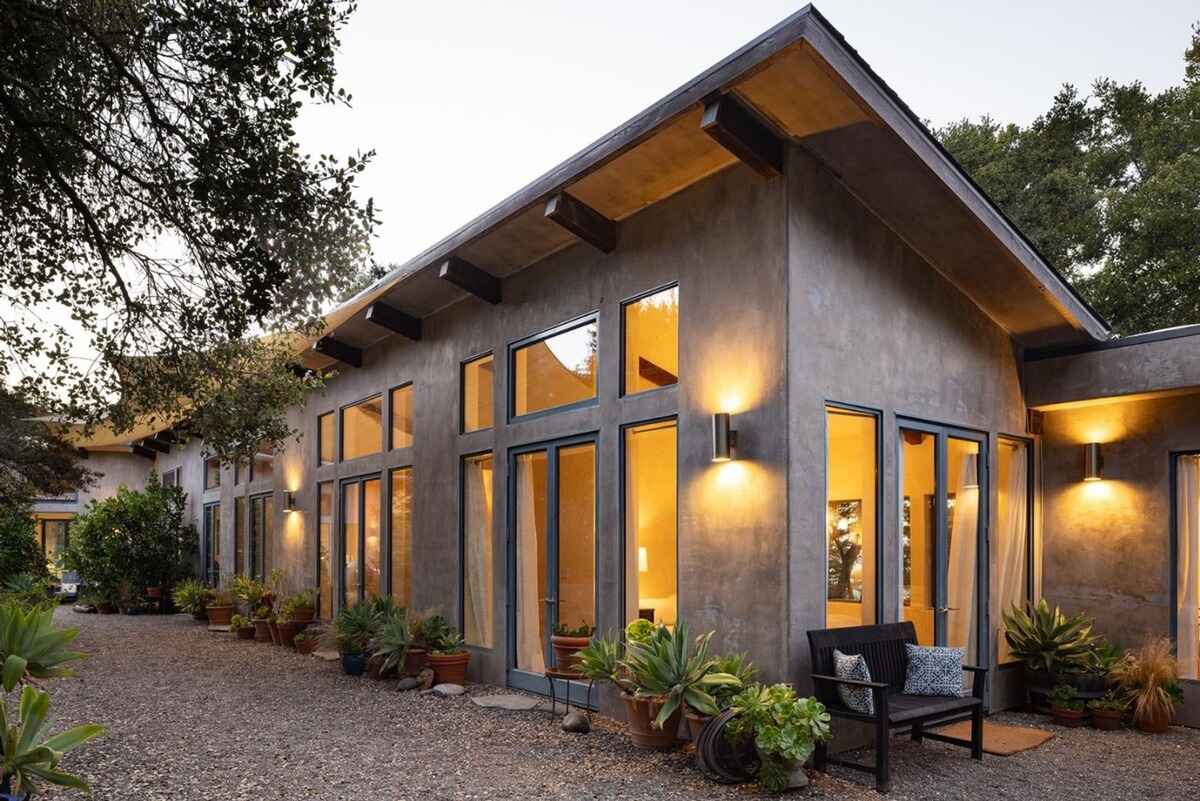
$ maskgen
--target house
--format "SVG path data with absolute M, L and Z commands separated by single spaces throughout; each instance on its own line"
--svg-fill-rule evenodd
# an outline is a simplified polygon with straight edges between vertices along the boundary
M 203 446 L 153 434 L 93 439 L 93 450 L 123 451 L 187 489 L 203 539 L 202 562 L 209 577 L 281 569 L 290 587 L 318 586 L 323 617 L 360 598 L 388 592 L 412 608 L 438 608 L 463 626 L 476 679 L 542 691 L 550 630 L 587 622 L 607 632 L 638 616 L 717 632 L 719 649 L 749 651 L 768 679 L 805 680 L 808 629 L 903 619 L 914 620 L 923 641 L 965 647 L 970 661 L 996 667 L 988 694 L 992 709 L 1018 702 L 1021 680 L 1001 637 L 1001 609 L 1039 597 L 1096 615 L 1099 630 L 1129 643 L 1146 634 L 1181 634 L 1195 674 L 1197 462 L 1200 439 L 1198 330 L 1186 329 L 1113 340 L 1105 323 L 939 146 L 918 118 L 810 5 L 332 311 L 324 337 L 302 356 L 305 366 L 338 374 L 290 416 L 302 439 L 236 468 L 204 459 Z

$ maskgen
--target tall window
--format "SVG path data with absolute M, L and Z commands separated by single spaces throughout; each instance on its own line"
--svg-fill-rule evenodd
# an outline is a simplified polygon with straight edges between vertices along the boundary
M 462 364 L 462 429 L 464 433 L 491 428 L 493 424 L 494 359 L 491 353 Z
M 1176 519 L 1175 587 L 1176 647 L 1180 676 L 1187 678 L 1197 678 L 1200 674 L 1200 627 L 1197 620 L 1200 615 L 1200 454 L 1181 454 L 1176 457 L 1175 515 Z
M 678 383 L 678 287 L 670 287 L 625 304 L 623 308 L 624 360 L 623 389 L 626 396 Z
M 342 505 L 343 583 L 345 604 L 350 605 L 361 599 L 369 599 L 381 596 L 381 523 L 380 478 L 373 477 L 343 482 L 342 488 Z
M 827 533 L 827 595 L 826 624 L 829 628 L 873 624 L 876 618 L 876 553 L 878 464 L 877 419 L 875 415 L 827 407 L 826 529 Z
M 203 516 L 204 547 L 205 576 L 209 584 L 215 586 L 220 582 L 220 503 L 204 505 Z
M 220 462 L 218 457 L 211 457 L 205 460 L 204 467 L 204 489 L 212 489 L 220 486 Z
M 471 645 L 488 648 L 493 645 L 493 560 L 491 534 L 493 501 L 492 492 L 493 458 L 491 454 L 482 454 L 463 458 L 462 536 L 463 540 L 463 628 L 465 641 Z
M 234 567 L 233 572 L 237 575 L 245 575 L 246 567 L 246 500 L 244 496 L 237 496 L 234 500 Z
M 161 477 L 161 483 L 163 487 L 168 488 L 181 487 L 181 467 L 175 467 L 164 472 Z
M 1027 441 L 1002 437 L 998 439 L 997 510 L 996 562 L 998 579 L 996 594 L 999 609 L 1003 612 L 1014 606 L 1024 608 L 1029 598 L 1031 558 L 1032 520 L 1029 507 L 1031 450 Z M 997 631 L 997 647 L 998 663 L 1014 661 L 1001 625 Z
M 61 519 L 43 519 L 39 521 L 41 529 L 41 544 L 46 561 L 52 572 L 56 575 L 60 573 L 58 561 L 69 546 L 68 526 L 70 521 Z
M 513 384 L 512 393 L 512 415 L 519 416 L 584 402 L 597 396 L 596 371 L 597 365 L 598 322 L 594 318 L 531 342 L 514 346 L 512 353 Z
M 391 440 L 390 447 L 394 449 L 411 447 L 413 443 L 413 386 L 409 384 L 391 390 Z
M 383 428 L 382 396 L 376 395 L 342 409 L 341 431 L 342 441 L 342 460 L 349 460 L 381 452 Z
M 270 553 L 274 539 L 274 521 L 273 498 L 270 494 L 251 497 L 250 502 L 250 543 L 251 551 L 250 558 L 253 576 L 264 579 L 269 573 L 272 562 Z
M 334 428 L 334 415 L 332 411 L 318 416 L 318 465 L 320 466 L 334 463 L 336 459 L 335 448 L 336 444 Z
M 407 467 L 391 471 L 390 538 L 390 568 L 391 594 L 398 604 L 406 607 L 410 605 L 412 581 L 411 571 L 412 535 L 412 468 Z
M 274 473 L 274 455 L 271 448 L 264 445 L 260 445 L 254 454 L 251 464 L 250 480 L 255 481 L 269 479 L 273 477 Z
M 625 430 L 625 502 L 626 580 L 625 619 L 640 618 L 673 625 L 678 619 L 677 575 L 677 426 L 674 420 L 630 427 Z
M 334 482 L 323 482 L 318 484 L 319 504 L 318 537 L 318 587 L 320 598 L 320 618 L 327 620 L 332 619 L 334 593 L 332 568 L 333 560 L 333 542 Z

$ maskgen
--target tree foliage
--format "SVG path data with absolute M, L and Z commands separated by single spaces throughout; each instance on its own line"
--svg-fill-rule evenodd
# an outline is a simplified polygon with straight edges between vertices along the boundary
M 74 491 L 87 485 L 94 480 L 94 474 L 83 465 L 78 451 L 51 428 L 37 418 L 38 410 L 18 394 L 6 389 L 0 383 L 0 510 L 24 509 L 35 497 L 54 497 Z
M 15 576 L 25 574 L 38 578 L 45 577 L 48 573 L 46 559 L 36 535 L 32 513 L 28 507 L 6 506 L 0 505 L 0 586 Z
M 1077 88 L 1065 84 L 1046 113 L 1027 126 L 1001 124 L 990 118 L 952 123 L 936 132 L 943 144 L 1049 260 L 1071 280 L 1120 334 L 1200 322 L 1200 24 L 1196 25 L 1184 57 L 1184 81 L 1155 95 L 1139 82 L 1120 84 L 1107 78 L 1095 81 L 1090 97 L 1081 96 Z
M 295 122 L 304 102 L 348 103 L 351 97 L 334 83 L 338 35 L 356 4 L 340 0 L 7 0 L 0 7 L 0 282 L 0 383 L 19 387 L 42 408 L 54 408 L 88 422 L 111 420 L 120 431 L 147 417 L 171 422 L 204 408 L 229 387 L 251 379 L 272 388 L 265 395 L 289 402 L 304 386 L 283 369 L 285 345 L 272 332 L 314 333 L 324 304 L 345 284 L 358 285 L 369 262 L 369 237 L 377 221 L 373 205 L 355 200 L 355 182 L 372 153 L 340 158 L 302 154 L 295 138 Z M 94 364 L 71 357 L 82 346 L 99 356 Z M 291 391 L 275 391 L 291 380 Z

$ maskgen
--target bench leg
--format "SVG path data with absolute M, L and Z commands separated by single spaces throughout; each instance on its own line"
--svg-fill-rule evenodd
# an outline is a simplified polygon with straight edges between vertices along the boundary
M 813 757 L 813 766 L 816 771 L 823 772 L 827 772 L 828 758 L 828 743 L 822 742 L 815 746 Z
M 983 760 L 983 710 L 982 705 L 975 707 L 972 713 L 971 745 L 972 757 L 976 760 Z
M 912 724 L 911 733 L 911 738 L 913 742 L 921 743 L 923 739 L 924 731 L 923 722 L 916 722 Z
M 880 793 L 888 793 L 890 786 L 889 755 L 890 757 L 889 729 L 886 717 L 880 719 L 876 725 L 876 790 Z

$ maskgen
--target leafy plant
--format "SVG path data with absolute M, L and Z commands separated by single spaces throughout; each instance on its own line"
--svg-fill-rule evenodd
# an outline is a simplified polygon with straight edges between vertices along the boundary
M 625 638 L 627 642 L 645 642 L 649 640 L 659 626 L 652 622 L 641 618 L 637 618 L 630 622 L 625 629 Z
M 792 687 L 786 684 L 765 685 L 755 684 L 742 690 L 733 698 L 731 708 L 737 712 L 727 728 L 727 737 L 736 745 L 752 737 L 761 761 L 757 779 L 766 790 L 777 792 L 786 789 L 792 767 L 808 759 L 818 743 L 831 739 L 830 717 L 823 705 L 813 697 L 799 698 Z
M 175 586 L 172 595 L 174 604 L 180 610 L 187 613 L 196 614 L 203 613 L 214 598 L 214 592 L 203 583 L 195 579 L 186 579 Z
M 583 675 L 595 681 L 610 681 L 622 691 L 631 695 L 637 692 L 637 688 L 630 679 L 622 663 L 624 652 L 624 646 L 618 634 L 614 633 L 606 637 L 596 637 L 584 648 L 578 652 L 578 666 Z
M 660 729 L 671 715 L 684 703 L 702 713 L 712 715 L 719 711 L 710 690 L 717 687 L 739 685 L 739 679 L 729 674 L 712 672 L 715 660 L 708 655 L 709 643 L 714 632 L 709 632 L 696 638 L 694 644 L 689 641 L 687 624 L 681 622 L 672 630 L 664 626 L 657 627 L 648 641 L 634 640 L 627 644 L 625 658 L 622 662 L 639 694 L 661 700 L 661 707 L 653 725 Z
M 1087 708 L 1091 710 L 1106 711 L 1123 711 L 1128 708 L 1129 704 L 1128 699 L 1122 697 L 1112 690 L 1108 690 L 1103 697 L 1087 701 Z
M 1084 702 L 1078 698 L 1075 688 L 1068 684 L 1062 683 L 1055 686 L 1049 696 L 1052 707 L 1057 709 L 1073 711 L 1078 711 L 1084 709 Z
M 24 610 L 18 603 L 0 604 L 0 660 L 3 664 L 3 684 L 6 691 L 11 691 L 17 683 L 28 678 L 41 679 L 71 676 L 74 672 L 63 665 L 68 662 L 84 658 L 82 653 L 68 650 L 67 646 L 80 634 L 78 628 L 60 629 L 53 626 L 53 610 L 39 609 Z
M 371 648 L 375 655 L 382 658 L 381 672 L 387 672 L 398 668 L 403 665 L 408 651 L 411 646 L 411 635 L 406 616 L 401 609 L 388 616 L 379 627 L 379 631 L 372 641 Z
M 13 720 L 6 700 L 0 700 L 0 737 L 2 741 L 0 772 L 11 777 L 14 792 L 33 795 L 38 791 L 37 780 L 64 787 L 70 787 L 90 792 L 90 788 L 81 778 L 59 770 L 58 766 L 63 754 L 104 733 L 104 727 L 94 724 L 85 724 L 45 739 L 41 739 L 48 717 L 50 696 L 45 692 L 26 684 L 21 693 L 17 719 Z
M 738 679 L 738 684 L 721 685 L 712 688 L 711 693 L 719 710 L 724 710 L 731 705 L 733 697 L 744 687 L 753 683 L 758 673 L 758 668 L 749 658 L 747 652 L 723 655 L 716 657 L 711 668 L 711 672 L 731 675 Z
M 339 611 L 334 620 L 333 627 L 333 636 L 340 654 L 361 654 L 367 650 L 376 630 L 378 619 L 374 606 L 369 602 L 360 602 Z
M 432 653 L 446 655 L 464 652 L 464 641 L 461 634 L 457 628 L 447 622 L 442 615 L 432 615 L 424 619 L 423 626 L 424 639 L 428 648 Z
M 252 628 L 253 624 L 249 619 L 239 614 L 236 614 L 231 617 L 230 625 L 232 630 Z
M 1098 639 L 1092 632 L 1092 624 L 1083 613 L 1067 618 L 1057 606 L 1052 610 L 1043 598 L 1027 612 L 1015 605 L 1003 613 L 1006 640 L 1014 656 L 1022 661 L 1029 669 L 1053 672 L 1060 670 L 1085 670 L 1091 662 L 1095 645 Z
M 23 573 L 41 578 L 47 575 L 47 562 L 35 532 L 35 526 L 31 510 L 27 507 L 14 506 L 10 507 L 0 504 L 0 580 Z
M 1124 650 L 1119 644 L 1111 643 L 1102 637 L 1097 640 L 1088 657 L 1086 672 L 1101 676 L 1108 676 L 1112 669 L 1124 657 Z
M 20 573 L 9 577 L 4 583 L 2 590 L 4 600 L 16 603 L 27 609 L 36 608 L 44 608 L 53 609 L 58 605 L 57 601 L 50 596 L 50 584 L 48 578 L 27 573 Z
M 585 622 L 581 622 L 580 626 L 570 627 L 563 623 L 558 623 L 553 630 L 554 636 L 567 637 L 591 637 L 595 631 L 595 627 Z
M 1138 648 L 1127 653 L 1113 668 L 1110 675 L 1121 689 L 1132 706 L 1135 720 L 1141 723 L 1164 717 L 1170 718 L 1176 704 L 1182 700 L 1182 692 L 1179 682 L 1178 667 L 1169 638 L 1159 637 L 1148 641 Z
M 233 580 L 232 589 L 234 597 L 250 610 L 256 610 L 261 605 L 266 589 L 263 583 L 249 576 L 243 575 L 236 575 Z

